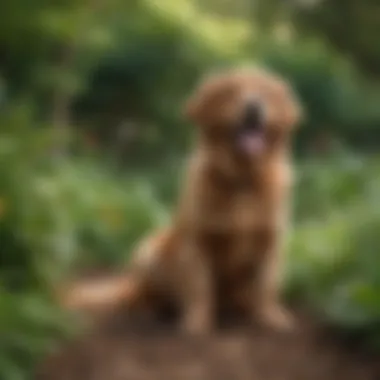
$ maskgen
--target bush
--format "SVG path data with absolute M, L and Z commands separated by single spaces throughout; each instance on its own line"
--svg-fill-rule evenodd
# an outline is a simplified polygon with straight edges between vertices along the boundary
M 56 144 L 54 134 L 42 126 L 31 125 L 29 111 L 22 106 L 3 115 L 0 124 L 0 236 L 1 244 L 0 269 L 0 378 L 12 380 L 25 378 L 42 355 L 53 348 L 58 339 L 69 333 L 68 315 L 62 312 L 55 303 L 52 293 L 58 283 L 73 271 L 94 266 L 109 266 L 126 263 L 129 252 L 136 239 L 153 226 L 165 221 L 166 211 L 156 199 L 151 184 L 136 177 L 117 178 L 116 174 L 84 159 L 54 160 L 54 148 Z
M 293 237 L 290 245 L 287 277 L 290 296 L 299 298 L 324 315 L 327 320 L 351 333 L 371 329 L 370 342 L 380 345 L 380 330 L 376 326 L 380 321 L 380 257 L 378 253 L 380 246 L 380 205 L 378 195 L 380 188 L 380 166 L 378 158 L 356 159 L 341 158 L 343 159 L 316 164 L 306 164 L 301 167 L 297 201 L 297 220 Z
M 60 222 L 61 215 L 52 209 L 49 201 L 40 191 L 38 184 L 37 167 L 40 171 L 45 165 L 43 152 L 47 151 L 52 142 L 50 134 L 42 130 L 29 128 L 29 111 L 22 106 L 7 114 L 3 114 L 0 123 L 0 236 L 1 243 L 0 266 L 0 334 L 1 338 L 0 349 L 0 378 L 13 380 L 25 378 L 38 358 L 48 349 L 52 348 L 54 341 L 65 331 L 64 326 L 65 315 L 59 312 L 51 297 L 51 280 L 59 267 L 55 265 L 59 238 L 71 239 Z

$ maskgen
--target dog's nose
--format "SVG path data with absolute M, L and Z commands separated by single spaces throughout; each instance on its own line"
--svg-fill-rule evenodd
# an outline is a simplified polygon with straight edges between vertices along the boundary
M 245 107 L 244 118 L 245 123 L 249 125 L 253 126 L 261 124 L 262 119 L 263 115 L 263 110 L 261 104 L 257 101 L 253 100 L 248 102 Z

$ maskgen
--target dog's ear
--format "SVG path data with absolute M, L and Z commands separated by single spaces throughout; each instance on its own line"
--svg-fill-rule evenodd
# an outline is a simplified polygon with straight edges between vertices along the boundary
M 184 115 L 187 119 L 193 123 L 198 125 L 202 124 L 206 121 L 208 112 L 210 105 L 215 97 L 215 94 L 218 94 L 221 81 L 221 77 L 222 71 L 218 70 L 213 72 L 206 75 L 200 80 L 192 94 L 189 98 L 185 104 L 184 111 Z
M 193 123 L 197 125 L 202 124 L 203 120 L 203 116 L 206 108 L 207 93 L 209 92 L 209 80 L 206 80 L 206 78 L 202 78 L 200 82 L 196 86 L 193 92 L 187 100 L 184 107 L 184 115 L 186 119 Z

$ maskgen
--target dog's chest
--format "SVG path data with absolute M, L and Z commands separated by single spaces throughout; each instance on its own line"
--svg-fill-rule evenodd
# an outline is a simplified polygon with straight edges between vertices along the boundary
M 226 270 L 234 272 L 240 267 L 245 267 L 248 263 L 252 264 L 258 260 L 264 255 L 274 237 L 278 218 L 277 211 L 272 208 L 264 199 L 243 193 L 221 203 L 210 212 L 207 219 L 208 222 L 203 234 L 204 240 L 204 247 L 219 266 L 223 266 Z
M 232 233 L 236 236 L 252 235 L 255 231 L 277 224 L 279 217 L 279 211 L 278 207 L 273 207 L 273 204 L 263 197 L 252 196 L 250 193 L 243 193 L 216 203 L 212 202 L 207 212 L 203 213 L 205 217 L 202 224 L 209 230 L 228 233 Z
M 230 206 L 230 210 L 226 209 L 229 219 L 227 215 L 226 221 L 229 225 L 228 228 L 235 230 L 237 234 L 241 233 L 243 235 L 249 231 L 256 229 L 258 225 L 266 218 L 266 214 L 265 205 L 258 200 L 254 198 L 248 194 L 243 194 L 232 198 Z
M 239 276 L 242 271 L 253 270 L 265 255 L 275 237 L 276 230 L 269 226 L 259 226 L 250 230 L 241 230 L 239 233 L 235 230 L 225 230 L 205 231 L 202 235 L 202 248 L 209 256 L 217 273 L 222 276 L 233 277 Z

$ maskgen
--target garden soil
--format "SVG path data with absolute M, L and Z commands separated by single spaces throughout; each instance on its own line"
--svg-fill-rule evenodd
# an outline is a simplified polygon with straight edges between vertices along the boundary
M 239 327 L 235 325 L 220 330 L 207 338 L 191 339 L 177 334 L 173 326 L 163 325 L 157 323 L 138 327 L 128 324 L 123 316 L 121 311 L 103 321 L 97 321 L 90 331 L 82 336 L 62 345 L 59 350 L 44 360 L 36 375 L 36 380 L 380 380 L 380 358 L 365 352 L 352 342 L 344 342 L 322 325 L 303 313 L 295 312 L 298 322 L 295 330 L 289 333 L 277 333 L 258 328 Z

